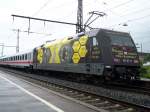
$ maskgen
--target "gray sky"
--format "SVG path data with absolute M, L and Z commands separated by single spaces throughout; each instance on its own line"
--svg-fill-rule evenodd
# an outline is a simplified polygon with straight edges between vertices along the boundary
M 108 15 L 102 18 L 101 18 L 96 21 L 91 25 L 92 27 L 105 28 L 128 32 L 130 32 L 135 42 L 135 43 L 139 43 L 139 48 L 141 43 L 143 47 L 143 51 L 150 52 L 150 14 L 150 0 L 83 0 L 84 22 L 86 21 L 89 16 L 88 12 L 93 11 L 103 11 Z M 77 4 L 77 0 L 0 0 L 0 38 L 0 43 L 3 43 L 8 46 L 15 46 L 17 41 L 17 32 L 12 31 L 12 29 L 19 29 L 27 31 L 28 27 L 28 20 L 26 19 L 16 18 L 12 19 L 11 14 L 15 14 L 19 15 L 36 17 L 46 19 L 56 20 L 69 22 L 76 23 Z M 48 40 L 52 40 L 55 38 L 62 38 L 66 36 L 70 36 L 75 34 L 75 26 L 71 26 L 52 23 L 48 23 L 46 22 L 44 27 L 44 22 L 36 21 L 31 20 L 31 31 L 48 34 L 52 34 L 48 36 L 36 34 L 29 34 L 20 32 L 20 51 L 22 51 L 30 49 L 40 45 L 44 43 Z M 4 55 L 10 54 L 16 52 L 16 48 L 4 47 Z M 129 26 L 122 26 L 125 22 Z M 0 51 L 1 53 L 1 46 Z

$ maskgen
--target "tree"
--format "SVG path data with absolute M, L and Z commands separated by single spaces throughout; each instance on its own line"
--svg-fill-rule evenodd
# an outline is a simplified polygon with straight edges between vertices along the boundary
M 146 54 L 148 55 L 144 56 L 144 63 L 148 62 L 149 61 L 150 63 L 150 54 Z

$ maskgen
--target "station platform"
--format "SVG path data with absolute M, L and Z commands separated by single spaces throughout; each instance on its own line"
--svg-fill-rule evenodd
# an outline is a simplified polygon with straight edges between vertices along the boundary
M 2 71 L 0 71 L 0 112 L 98 112 L 85 106 L 64 98 L 55 94 L 50 92 L 48 89 L 44 89 L 40 88 L 39 87 L 22 80 L 16 77 Z
M 146 81 L 150 82 L 150 79 L 146 78 L 141 78 L 142 81 Z

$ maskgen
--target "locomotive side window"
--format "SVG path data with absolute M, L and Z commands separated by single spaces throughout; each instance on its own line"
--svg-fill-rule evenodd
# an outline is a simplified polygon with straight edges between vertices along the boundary
M 98 46 L 98 42 L 96 38 L 96 37 L 91 38 L 93 39 L 93 46 Z

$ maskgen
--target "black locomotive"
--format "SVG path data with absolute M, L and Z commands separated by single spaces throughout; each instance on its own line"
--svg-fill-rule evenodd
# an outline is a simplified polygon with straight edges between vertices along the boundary
M 44 44 L 41 46 L 36 48 L 31 52 L 21 54 L 21 56 L 27 54 L 26 60 L 30 60 L 30 63 L 27 65 L 23 67 L 28 68 L 35 70 L 56 71 L 68 73 L 79 74 L 81 75 L 92 79 L 94 76 L 95 78 L 102 77 L 108 80 L 116 79 L 135 80 L 139 79 L 139 68 L 140 66 L 139 59 L 136 47 L 129 33 L 115 31 L 111 30 L 103 29 L 95 29 L 90 31 L 77 34 L 77 35 L 71 37 L 67 37 L 61 40 L 54 41 Z M 13 61 L 19 61 L 21 60 L 20 55 L 15 55 L 7 57 L 3 57 L 1 60 L 1 66 L 5 61 L 5 65 L 7 65 Z M 15 67 L 19 67 L 21 65 L 17 64 L 16 63 Z M 80 76 L 78 75 L 74 75 L 75 77 Z M 14 57 L 14 59 L 12 58 L 10 57 Z M 8 61 L 9 59 L 9 63 L 7 63 Z M 27 55 L 30 54 L 30 56 Z

